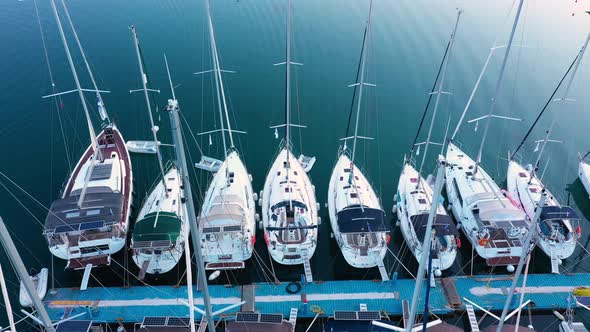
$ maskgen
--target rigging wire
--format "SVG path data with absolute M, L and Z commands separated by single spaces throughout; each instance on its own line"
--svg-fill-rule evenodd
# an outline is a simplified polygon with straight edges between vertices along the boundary
M 538 122 L 548 107 L 551 102 L 552 102 L 555 95 L 558 90 L 574 65 L 580 54 L 578 53 L 559 82 L 546 102 L 542 109 L 521 141 L 518 146 L 515 150 L 511 155 L 510 159 L 512 160 L 528 138 L 531 133 Z
M 44 56 L 47 66 L 52 88 L 52 94 L 56 93 L 55 83 L 51 66 L 49 59 L 43 28 L 41 22 L 38 8 L 36 0 L 33 0 L 37 21 L 39 28 L 42 44 L 44 52 Z M 60 113 L 60 109 L 59 105 L 63 104 L 61 96 L 53 97 L 57 115 L 58 114 L 59 123 L 65 150 L 66 154 L 66 158 L 68 163 L 68 171 L 71 172 L 72 166 L 70 155 L 66 138 L 63 124 Z
M 429 97 L 423 112 L 418 128 L 410 149 L 409 155 L 410 159 L 413 152 L 426 117 L 428 110 L 430 104 L 436 88 L 438 81 L 440 75 L 445 61 L 451 44 L 451 40 L 449 40 L 446 46 L 444 54 L 439 66 L 436 77 L 434 81 L 430 92 Z
M 348 118 L 347 125 L 344 137 L 348 137 L 350 129 L 352 118 L 354 111 L 355 98 L 357 93 L 358 85 L 354 85 L 354 88 L 351 101 L 349 114 Z M 361 68 L 362 60 L 364 45 L 365 45 L 367 36 L 368 28 L 369 27 L 365 26 L 361 48 L 359 59 L 357 67 L 356 77 L 354 82 L 357 83 L 359 79 Z

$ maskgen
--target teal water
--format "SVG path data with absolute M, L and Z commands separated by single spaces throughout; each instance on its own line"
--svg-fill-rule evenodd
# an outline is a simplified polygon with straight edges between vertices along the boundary
M 455 7 L 464 9 L 448 74 L 447 89 L 453 94 L 443 98 L 435 133 L 436 140 L 442 140 L 448 117 L 454 127 L 498 31 L 500 45 L 507 39 L 508 27 L 504 20 L 513 1 L 397 1 L 375 0 L 366 79 L 378 86 L 366 89 L 360 132 L 377 139 L 361 143 L 358 161 L 374 184 L 389 217 L 403 157 L 408 150 L 455 19 Z M 194 72 L 211 69 L 203 1 L 141 1 L 90 0 L 68 2 L 71 15 L 102 89 L 113 91 L 104 97 L 107 108 L 127 139 L 149 139 L 149 127 L 143 97 L 127 92 L 140 84 L 129 25 L 136 24 L 152 87 L 163 90 L 157 98 L 161 108 L 170 96 L 162 54 L 168 57 L 184 116 L 194 134 L 218 127 L 211 76 L 193 76 Z M 4 45 L 0 57 L 0 149 L 5 151 L 0 170 L 46 206 L 57 196 L 68 173 L 68 157 L 74 163 L 88 143 L 81 105 L 75 95 L 64 96 L 59 110 L 65 133 L 63 140 L 55 104 L 40 97 L 52 91 L 32 0 L 18 1 L 0 1 L 0 40 Z M 293 119 L 309 128 L 294 132 L 296 150 L 319 159 L 310 174 L 322 207 L 325 201 L 328 181 L 340 139 L 344 134 L 353 90 L 346 86 L 354 82 L 368 2 L 354 0 L 294 1 L 293 60 L 305 64 L 294 68 Z M 249 132 L 239 136 L 239 148 L 254 179 L 254 190 L 260 190 L 279 143 L 268 126 L 284 121 L 284 70 L 271 64 L 284 61 L 285 1 L 220 0 L 212 2 L 212 10 L 222 67 L 238 72 L 224 76 L 235 128 Z M 482 160 L 486 170 L 500 182 L 504 182 L 508 151 L 514 148 L 576 54 L 590 28 L 590 18 L 583 13 L 587 4 L 545 0 L 526 2 L 522 16 L 511 56 L 497 108 L 499 114 L 524 118 L 523 122 L 494 121 Z M 576 175 L 578 152 L 590 149 L 590 139 L 586 126 L 590 119 L 588 90 L 590 59 L 584 58 L 569 96 L 577 102 L 552 106 L 531 138 L 540 139 L 554 116 L 557 120 L 553 136 L 565 143 L 551 145 L 545 159 L 550 162 L 543 179 L 560 201 L 575 206 L 590 219 L 590 202 Z M 0 188 L 0 214 L 10 229 L 27 266 L 50 266 L 51 259 L 42 236 L 43 209 L 8 183 L 6 177 L 0 180 L 25 206 L 21 206 L 5 188 Z M 346 266 L 331 235 L 326 209 L 322 208 L 319 248 L 311 264 L 318 280 L 378 278 L 377 271 L 358 271 Z M 39 0 L 38 4 L 57 91 L 72 89 L 74 85 L 48 2 Z M 158 167 L 152 157 L 132 156 L 137 208 L 156 177 Z M 502 52 L 491 63 L 467 118 L 474 118 L 487 112 Z M 482 131 L 467 123 L 457 137 L 465 151 L 475 156 Z M 104 283 L 121 284 L 125 255 L 119 254 L 113 267 L 96 273 Z M 248 272 L 226 275 L 217 282 L 264 280 L 260 265 L 252 263 Z M 568 272 L 589 271 L 588 256 L 580 247 L 564 264 Z M 56 286 L 78 285 L 80 274 L 63 271 L 64 262 L 55 261 Z M 413 272 L 417 269 L 413 258 L 403 248 L 401 235 L 394 231 L 392 249 Z M 208 137 L 197 138 L 207 155 L 220 158 L 222 151 L 220 137 L 213 136 L 211 146 Z M 303 271 L 275 266 L 281 280 L 296 280 Z M 535 272 L 549 272 L 549 261 L 538 251 L 533 260 Z M 2 251 L 0 259 L 15 297 L 17 282 Z M 462 273 L 461 268 L 470 261 L 470 252 L 466 247 L 449 274 Z M 91 85 L 71 37 L 70 42 L 84 86 Z M 149 283 L 173 283 L 182 273 L 183 266 L 169 275 L 150 279 Z M 207 175 L 197 171 L 192 177 L 201 193 L 206 189 Z M 522 153 L 523 162 L 535 161 L 534 144 L 528 143 Z M 162 113 L 161 139 L 170 142 L 167 117 Z M 192 160 L 201 158 L 195 143 L 186 131 Z M 403 277 L 410 276 L 389 257 L 387 263 Z M 581 243 L 588 245 L 590 228 L 586 223 Z M 268 265 L 266 250 L 260 240 L 257 250 Z M 428 155 L 428 171 L 433 171 L 435 152 Z M 4 311 L 0 310 L 0 324 L 5 326 Z

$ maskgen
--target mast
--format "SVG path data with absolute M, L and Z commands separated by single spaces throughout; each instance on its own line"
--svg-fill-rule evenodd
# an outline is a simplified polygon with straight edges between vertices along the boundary
M 561 101 L 565 102 L 567 100 L 567 96 L 571 87 L 576 74 L 580 63 L 587 48 L 588 44 L 590 40 L 590 32 L 587 36 L 585 41 L 583 45 L 578 54 L 579 54 L 573 69 L 573 72 L 568 83 L 564 92 L 564 95 L 562 99 L 561 97 Z
M 169 112 L 173 141 L 175 148 L 175 153 L 181 179 L 184 187 L 185 203 L 187 207 L 188 217 L 190 226 L 192 242 L 194 246 L 195 254 L 195 258 L 197 265 L 198 280 L 201 281 L 204 304 L 204 309 L 207 322 L 210 331 L 214 331 L 215 327 L 212 312 L 212 308 L 208 289 L 207 280 L 200 243 L 201 243 L 201 234 L 197 224 L 197 217 L 193 199 L 188 167 L 185 152 L 179 116 L 179 107 L 178 102 L 175 97 L 174 89 L 168 67 L 167 60 L 165 59 L 173 99 L 168 101 L 167 111 Z M 187 265 L 187 276 L 191 265 Z M 190 310 L 193 311 L 194 306 L 190 306 Z M 192 287 L 189 286 L 189 291 L 192 292 Z M 189 298 L 189 304 L 193 300 Z M 188 249 L 188 242 L 186 245 Z
M 561 100 L 566 100 L 566 95 L 562 98 L 557 99 L 553 99 L 555 95 L 570 72 L 578 62 L 578 61 L 583 53 L 581 49 L 576 56 L 562 77 L 550 96 L 541 110 L 533 122 L 515 150 L 510 156 L 510 160 L 514 159 L 517 153 L 524 144 L 527 139 L 542 116 L 547 109 L 551 102 Z
M 15 269 L 37 311 L 46 331 L 55 332 L 55 328 L 53 327 L 52 322 L 42 302 L 39 298 L 35 287 L 15 246 L 3 221 L 0 216 L 0 242 L 6 251 L 7 255 Z
M 226 146 L 225 133 L 223 128 L 224 114 L 230 143 L 230 149 L 235 148 L 228 111 L 221 70 L 215 37 L 210 7 L 210 0 L 205 1 L 208 18 L 208 24 L 209 28 L 211 49 L 214 68 L 215 81 L 216 85 L 218 105 L 220 114 L 220 121 L 222 128 L 224 151 L 225 156 L 227 157 L 228 151 Z
M 85 99 L 84 100 L 83 90 L 81 87 L 78 76 L 67 42 L 58 12 L 56 7 L 55 0 L 50 1 L 52 9 L 58 28 L 64 49 L 66 53 L 69 65 L 76 85 L 76 89 L 84 110 L 90 137 L 92 147 L 94 151 L 90 168 L 86 175 L 85 181 L 77 204 L 80 209 L 85 197 L 88 183 L 94 168 L 94 164 L 97 158 L 102 158 L 100 153 L 96 135 Z
M 447 44 L 443 57 L 439 66 L 435 80 L 428 96 L 428 100 L 425 107 L 415 136 L 410 148 L 410 152 L 409 153 L 410 157 L 407 161 L 409 163 L 418 139 L 420 133 L 431 102 L 433 94 L 435 93 L 435 89 L 444 64 L 447 56 L 450 44 L 450 40 Z
M 443 91 L 446 75 L 446 73 L 452 52 L 453 47 L 456 33 L 462 11 L 463 10 L 459 10 L 457 14 L 456 22 L 452 33 L 450 39 L 449 43 L 448 56 L 445 63 L 444 63 L 441 75 L 441 80 L 436 95 L 435 104 L 432 118 L 430 124 L 428 133 L 425 144 L 425 148 L 423 154 L 420 166 L 418 172 L 418 177 L 419 179 L 422 172 L 425 161 L 430 143 L 432 132 L 436 118 L 441 95 L 445 92 Z M 418 181 L 418 187 L 421 181 Z
M 406 327 L 407 332 L 411 332 L 413 328 L 415 318 L 418 304 L 421 293 L 424 276 L 426 268 L 426 264 L 429 256 L 431 244 L 432 230 L 440 196 L 442 190 L 444 179 L 445 162 L 440 156 L 436 180 L 431 207 L 425 232 L 424 241 L 422 245 L 422 253 L 421 253 L 417 276 L 411 304 L 410 316 L 408 322 L 410 323 Z
M 286 39 L 286 83 L 285 106 L 285 135 L 287 154 L 286 159 L 287 163 L 287 167 L 291 168 L 289 162 L 289 157 L 291 149 L 290 134 L 290 130 L 291 94 L 290 70 L 291 62 L 291 40 L 291 13 L 292 7 L 291 0 L 288 0 L 287 16 Z M 287 170 L 287 182 L 289 172 Z
M 501 332 L 504 322 L 505 321 L 512 298 L 513 295 L 524 265 L 527 256 L 531 253 L 534 248 L 535 244 L 536 227 L 536 223 L 540 222 L 540 218 L 542 210 L 542 208 L 545 204 L 547 192 L 543 188 L 541 199 L 536 209 L 535 216 L 533 221 L 534 223 L 531 228 L 524 243 L 526 247 L 523 247 L 522 253 L 519 260 L 512 283 L 510 290 L 507 294 L 506 300 L 503 309 L 502 314 L 497 327 L 496 332 Z
M 493 96 L 488 114 L 486 123 L 478 152 L 474 170 L 473 174 L 477 173 L 479 165 L 481 161 L 483 149 L 485 144 L 490 124 L 493 114 L 498 96 L 500 91 L 501 85 L 507 64 L 515 33 L 524 1 L 525 0 L 519 0 L 519 3 L 510 35 L 501 67 L 499 76 L 496 83 L 495 91 Z
M 137 37 L 135 26 L 131 26 L 130 28 L 133 34 L 134 42 L 142 84 L 142 90 L 144 93 L 151 126 L 151 130 L 153 135 L 158 162 L 159 167 L 161 173 L 162 183 L 164 187 L 166 197 L 168 197 L 168 192 L 166 182 L 165 171 L 163 165 L 162 158 L 157 135 L 158 127 L 154 123 L 152 112 L 151 104 L 149 98 L 147 85 L 148 79 L 144 69 L 139 46 L 139 41 Z
M 94 89 L 96 93 L 98 107 L 98 111 L 100 116 L 103 121 L 105 120 L 110 124 L 110 119 L 107 112 L 100 92 L 97 85 L 92 71 L 90 67 L 80 41 L 77 34 L 70 16 L 68 9 L 66 5 L 65 0 L 61 0 L 62 5 L 67 19 L 74 36 L 80 52 L 84 61 L 87 70 L 91 79 Z
M 12 332 L 16 332 L 17 331 L 15 325 L 14 317 L 13 316 L 12 309 L 7 289 L 6 284 L 1 265 L 0 266 L 0 286 L 2 293 L 5 305 L 6 312 L 9 322 L 10 331 Z
M 362 101 L 362 95 L 364 83 L 364 77 L 366 61 L 366 48 L 367 42 L 365 39 L 361 53 L 361 60 L 360 79 L 358 83 L 359 87 L 359 91 L 357 105 L 356 118 L 354 134 L 353 139 L 353 146 L 351 160 L 351 164 L 353 164 L 355 159 L 357 141 L 358 137 L 358 128 L 359 124 L 360 112 Z M 373 0 L 370 0 L 368 17 L 366 29 L 366 36 L 370 36 L 370 32 L 371 16 Z
M 191 309 L 189 312 L 189 323 L 191 330 L 191 332 L 195 332 L 194 319 L 194 309 L 193 311 L 194 304 L 192 269 L 189 241 L 188 233 L 185 231 L 185 258 L 187 269 L 187 286 L 188 302 Z M 167 109 L 171 107 L 177 106 L 174 87 L 172 81 L 166 55 L 164 53 L 164 58 L 170 87 L 172 95 L 172 104 L 171 106 L 170 101 Z M 170 115 L 171 123 L 171 128 L 173 132 L 178 128 L 180 122 L 171 122 L 178 120 L 173 118 L 172 112 Z M 175 151 L 181 148 L 178 144 L 182 144 L 182 141 L 178 142 L 175 136 L 173 136 L 174 144 Z M 177 163 L 179 163 L 179 155 L 177 152 L 176 155 Z
M 534 164 L 533 165 L 530 176 L 529 183 L 529 185 L 532 181 L 533 177 L 534 177 L 540 162 L 541 157 L 545 149 L 546 145 L 549 140 L 549 137 L 552 131 L 553 127 L 555 123 L 554 119 L 551 124 L 549 129 L 547 130 L 546 135 L 542 142 L 541 149 Z

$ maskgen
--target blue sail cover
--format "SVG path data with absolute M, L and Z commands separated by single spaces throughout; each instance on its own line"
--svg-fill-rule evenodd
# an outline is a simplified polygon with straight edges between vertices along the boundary
M 544 206 L 541 212 L 540 220 L 563 219 L 581 219 L 575 211 L 570 207 L 548 206 Z
M 458 231 L 452 220 L 450 216 L 441 214 L 437 214 L 434 220 L 433 224 L 433 228 L 435 231 L 436 236 L 458 235 Z M 415 215 L 410 217 L 413 226 L 416 234 L 420 241 L 423 241 L 428 221 L 429 214 L 427 212 L 423 214 Z
M 337 223 L 341 233 L 365 233 L 386 232 L 390 232 L 390 227 L 385 218 L 385 214 L 384 210 L 365 207 L 361 208 L 361 205 L 355 205 L 346 208 L 337 213 Z

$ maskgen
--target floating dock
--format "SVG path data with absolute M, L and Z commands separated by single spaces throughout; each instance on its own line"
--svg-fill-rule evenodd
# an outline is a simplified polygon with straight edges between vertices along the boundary
M 253 311 L 282 314 L 288 318 L 292 308 L 298 308 L 298 318 L 312 318 L 319 312 L 321 316 L 330 316 L 336 311 L 356 311 L 364 303 L 369 310 L 379 310 L 388 315 L 402 316 L 402 300 L 411 300 L 415 283 L 414 279 L 398 279 L 389 281 L 330 281 L 301 284 L 301 289 L 295 295 L 287 292 L 287 284 L 259 283 L 242 286 L 226 286 L 220 285 L 208 286 L 214 311 L 245 301 L 242 305 L 225 312 L 215 318 L 232 317 L 239 311 Z M 75 288 L 61 288 L 44 298 L 44 303 L 52 320 L 56 321 L 84 313 L 90 316 L 82 318 L 97 321 L 130 323 L 141 322 L 144 316 L 165 316 L 188 317 L 187 287 L 161 286 L 134 286 L 127 288 L 109 287 L 105 288 L 96 287 L 82 290 Z M 430 290 L 430 310 L 437 314 L 447 314 L 465 310 L 465 297 L 488 310 L 502 310 L 513 276 L 485 276 L 453 277 L 437 280 L 437 287 Z M 556 310 L 568 308 L 568 298 L 576 287 L 590 287 L 590 273 L 568 275 L 560 274 L 529 274 L 524 300 L 532 300 L 531 310 Z M 195 307 L 204 308 L 201 293 L 195 291 Z M 520 297 L 514 295 L 511 309 L 517 308 Z M 195 311 L 195 318 L 200 319 L 201 315 Z M 419 304 L 418 309 L 423 311 L 423 304 Z M 515 292 L 521 293 L 519 286 Z

